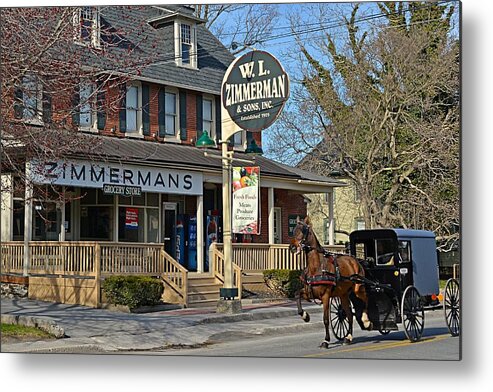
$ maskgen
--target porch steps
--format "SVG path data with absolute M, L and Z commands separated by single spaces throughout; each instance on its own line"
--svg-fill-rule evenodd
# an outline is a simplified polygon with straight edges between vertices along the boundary
M 219 291 L 222 286 L 213 276 L 203 275 L 204 274 L 196 275 L 189 274 L 188 281 L 188 307 L 190 308 L 209 307 L 216 306 L 217 302 L 219 299 Z

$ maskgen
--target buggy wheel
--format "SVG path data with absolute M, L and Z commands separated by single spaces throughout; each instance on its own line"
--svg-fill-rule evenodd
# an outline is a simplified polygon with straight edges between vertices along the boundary
M 420 340 L 424 329 L 424 309 L 422 300 L 417 289 L 413 286 L 408 286 L 404 292 L 402 297 L 401 308 L 402 322 L 406 336 L 412 342 L 416 342 Z
M 447 281 L 444 292 L 444 300 L 443 304 L 445 319 L 447 326 L 449 331 L 452 336 L 458 336 L 460 332 L 460 294 L 459 283 L 456 279 L 452 278 Z
M 330 300 L 329 310 L 330 322 L 331 329 L 335 337 L 340 341 L 344 340 L 348 336 L 349 332 L 349 321 L 344 310 L 342 306 L 341 299 L 338 297 L 331 297 Z
M 382 335 L 388 335 L 390 332 L 390 330 L 386 329 L 379 329 L 379 333 Z

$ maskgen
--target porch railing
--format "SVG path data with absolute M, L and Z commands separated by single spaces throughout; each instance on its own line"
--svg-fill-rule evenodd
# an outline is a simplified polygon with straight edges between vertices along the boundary
M 179 303 L 186 305 L 188 271 L 163 250 L 163 244 L 118 243 L 110 242 L 66 242 L 32 241 L 29 244 L 29 262 L 27 271 L 30 276 L 40 276 L 71 277 L 95 279 L 99 291 L 101 280 L 112 275 L 128 275 L 132 274 L 154 276 L 160 276 L 174 293 L 173 298 L 177 297 Z M 6 274 L 22 274 L 24 263 L 24 242 L 1 242 L 1 273 Z
M 271 269 L 283 269 L 296 270 L 303 269 L 306 264 L 305 256 L 303 252 L 297 255 L 290 252 L 288 244 L 233 244 L 233 262 L 240 268 L 245 271 L 261 271 Z M 324 246 L 324 248 L 335 253 L 340 253 L 344 252 L 344 246 L 340 245 Z M 222 251 L 223 247 L 222 244 L 215 244 L 217 250 Z
M 163 271 L 161 275 L 162 278 L 170 289 L 173 290 L 173 293 L 165 293 L 165 296 L 170 299 L 174 299 L 182 305 L 187 306 L 188 304 L 188 270 L 182 266 L 173 258 L 161 248 L 160 254 L 160 258 L 163 264 Z
M 215 278 L 217 278 L 220 282 L 224 283 L 225 278 L 224 267 L 224 257 L 223 253 L 219 250 L 217 244 L 213 242 L 209 249 L 209 255 L 212 267 L 212 270 Z M 233 262 L 232 264 L 233 272 L 233 283 L 236 288 L 238 288 L 238 298 L 241 299 L 242 297 L 242 270 L 237 264 Z

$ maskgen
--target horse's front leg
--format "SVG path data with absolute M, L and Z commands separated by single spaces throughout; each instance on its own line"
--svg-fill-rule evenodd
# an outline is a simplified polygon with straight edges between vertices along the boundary
M 329 310 L 330 298 L 330 294 L 326 294 L 322 297 L 323 307 L 323 320 L 325 328 L 325 339 L 320 345 L 321 348 L 325 348 L 327 349 L 329 348 L 330 340 L 330 317 Z
M 308 313 L 307 312 L 303 310 L 301 303 L 302 292 L 302 290 L 304 294 L 304 290 L 302 287 L 295 292 L 295 298 L 297 306 L 298 313 L 305 322 L 309 322 L 310 321 L 310 317 Z

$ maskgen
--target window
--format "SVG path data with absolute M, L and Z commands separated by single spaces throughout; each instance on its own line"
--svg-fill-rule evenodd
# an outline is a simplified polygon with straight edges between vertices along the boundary
M 185 24 L 181 24 L 180 29 L 181 27 L 181 52 L 182 64 L 190 64 L 190 60 L 192 48 L 191 32 L 191 28 L 190 25 Z
M 95 117 L 93 111 L 94 90 L 94 86 L 90 83 L 82 83 L 80 87 L 80 118 L 79 123 L 81 128 L 95 128 Z
M 101 189 L 89 188 L 81 188 L 80 211 L 80 240 L 102 240 L 113 241 L 113 211 L 114 195 L 104 195 Z
M 118 223 L 118 240 L 122 242 L 151 242 L 155 243 L 159 242 L 159 198 L 158 194 L 144 193 L 140 196 L 125 197 L 119 196 Z
M 213 124 L 213 100 L 211 99 L 203 98 L 203 131 L 207 131 L 210 137 L 211 137 L 212 139 L 215 134 Z
M 139 114 L 139 94 L 139 87 L 135 85 L 128 87 L 126 95 L 126 132 L 135 132 L 139 131 L 139 125 L 141 121 Z
M 376 244 L 376 264 L 382 266 L 382 265 L 389 266 L 394 265 L 394 241 L 391 239 L 379 239 L 375 240 Z
M 273 226 L 274 232 L 274 244 L 278 244 L 282 243 L 282 219 L 281 208 L 279 207 L 274 207 L 274 228 Z
M 15 89 L 15 99 L 14 106 L 15 118 L 19 119 L 23 119 L 28 122 L 41 124 L 42 120 L 42 116 L 41 116 L 43 108 L 42 95 L 42 88 L 38 79 L 35 75 L 27 75 L 22 78 L 20 86 Z
M 76 29 L 76 42 L 88 46 L 99 48 L 100 46 L 100 19 L 99 10 L 95 7 L 85 6 L 87 7 L 81 7 L 74 15 L 74 26 Z
M 355 218 L 355 230 L 364 230 L 365 228 L 365 220 L 363 218 L 359 217 L 357 218 Z
M 178 65 L 197 68 L 196 45 L 196 28 L 194 24 L 189 24 L 185 23 L 175 22 L 175 40 L 176 44 L 175 49 L 175 54 L 177 58 L 176 64 Z
M 175 136 L 176 134 L 177 112 L 177 106 L 176 104 L 177 94 L 169 92 L 165 92 L 165 131 L 166 135 Z
M 406 263 L 411 261 L 411 252 L 410 241 L 399 241 L 398 245 L 398 249 L 399 253 L 400 263 Z
M 233 140 L 234 146 L 242 146 L 243 144 L 243 132 L 241 131 L 237 132 L 233 135 Z

